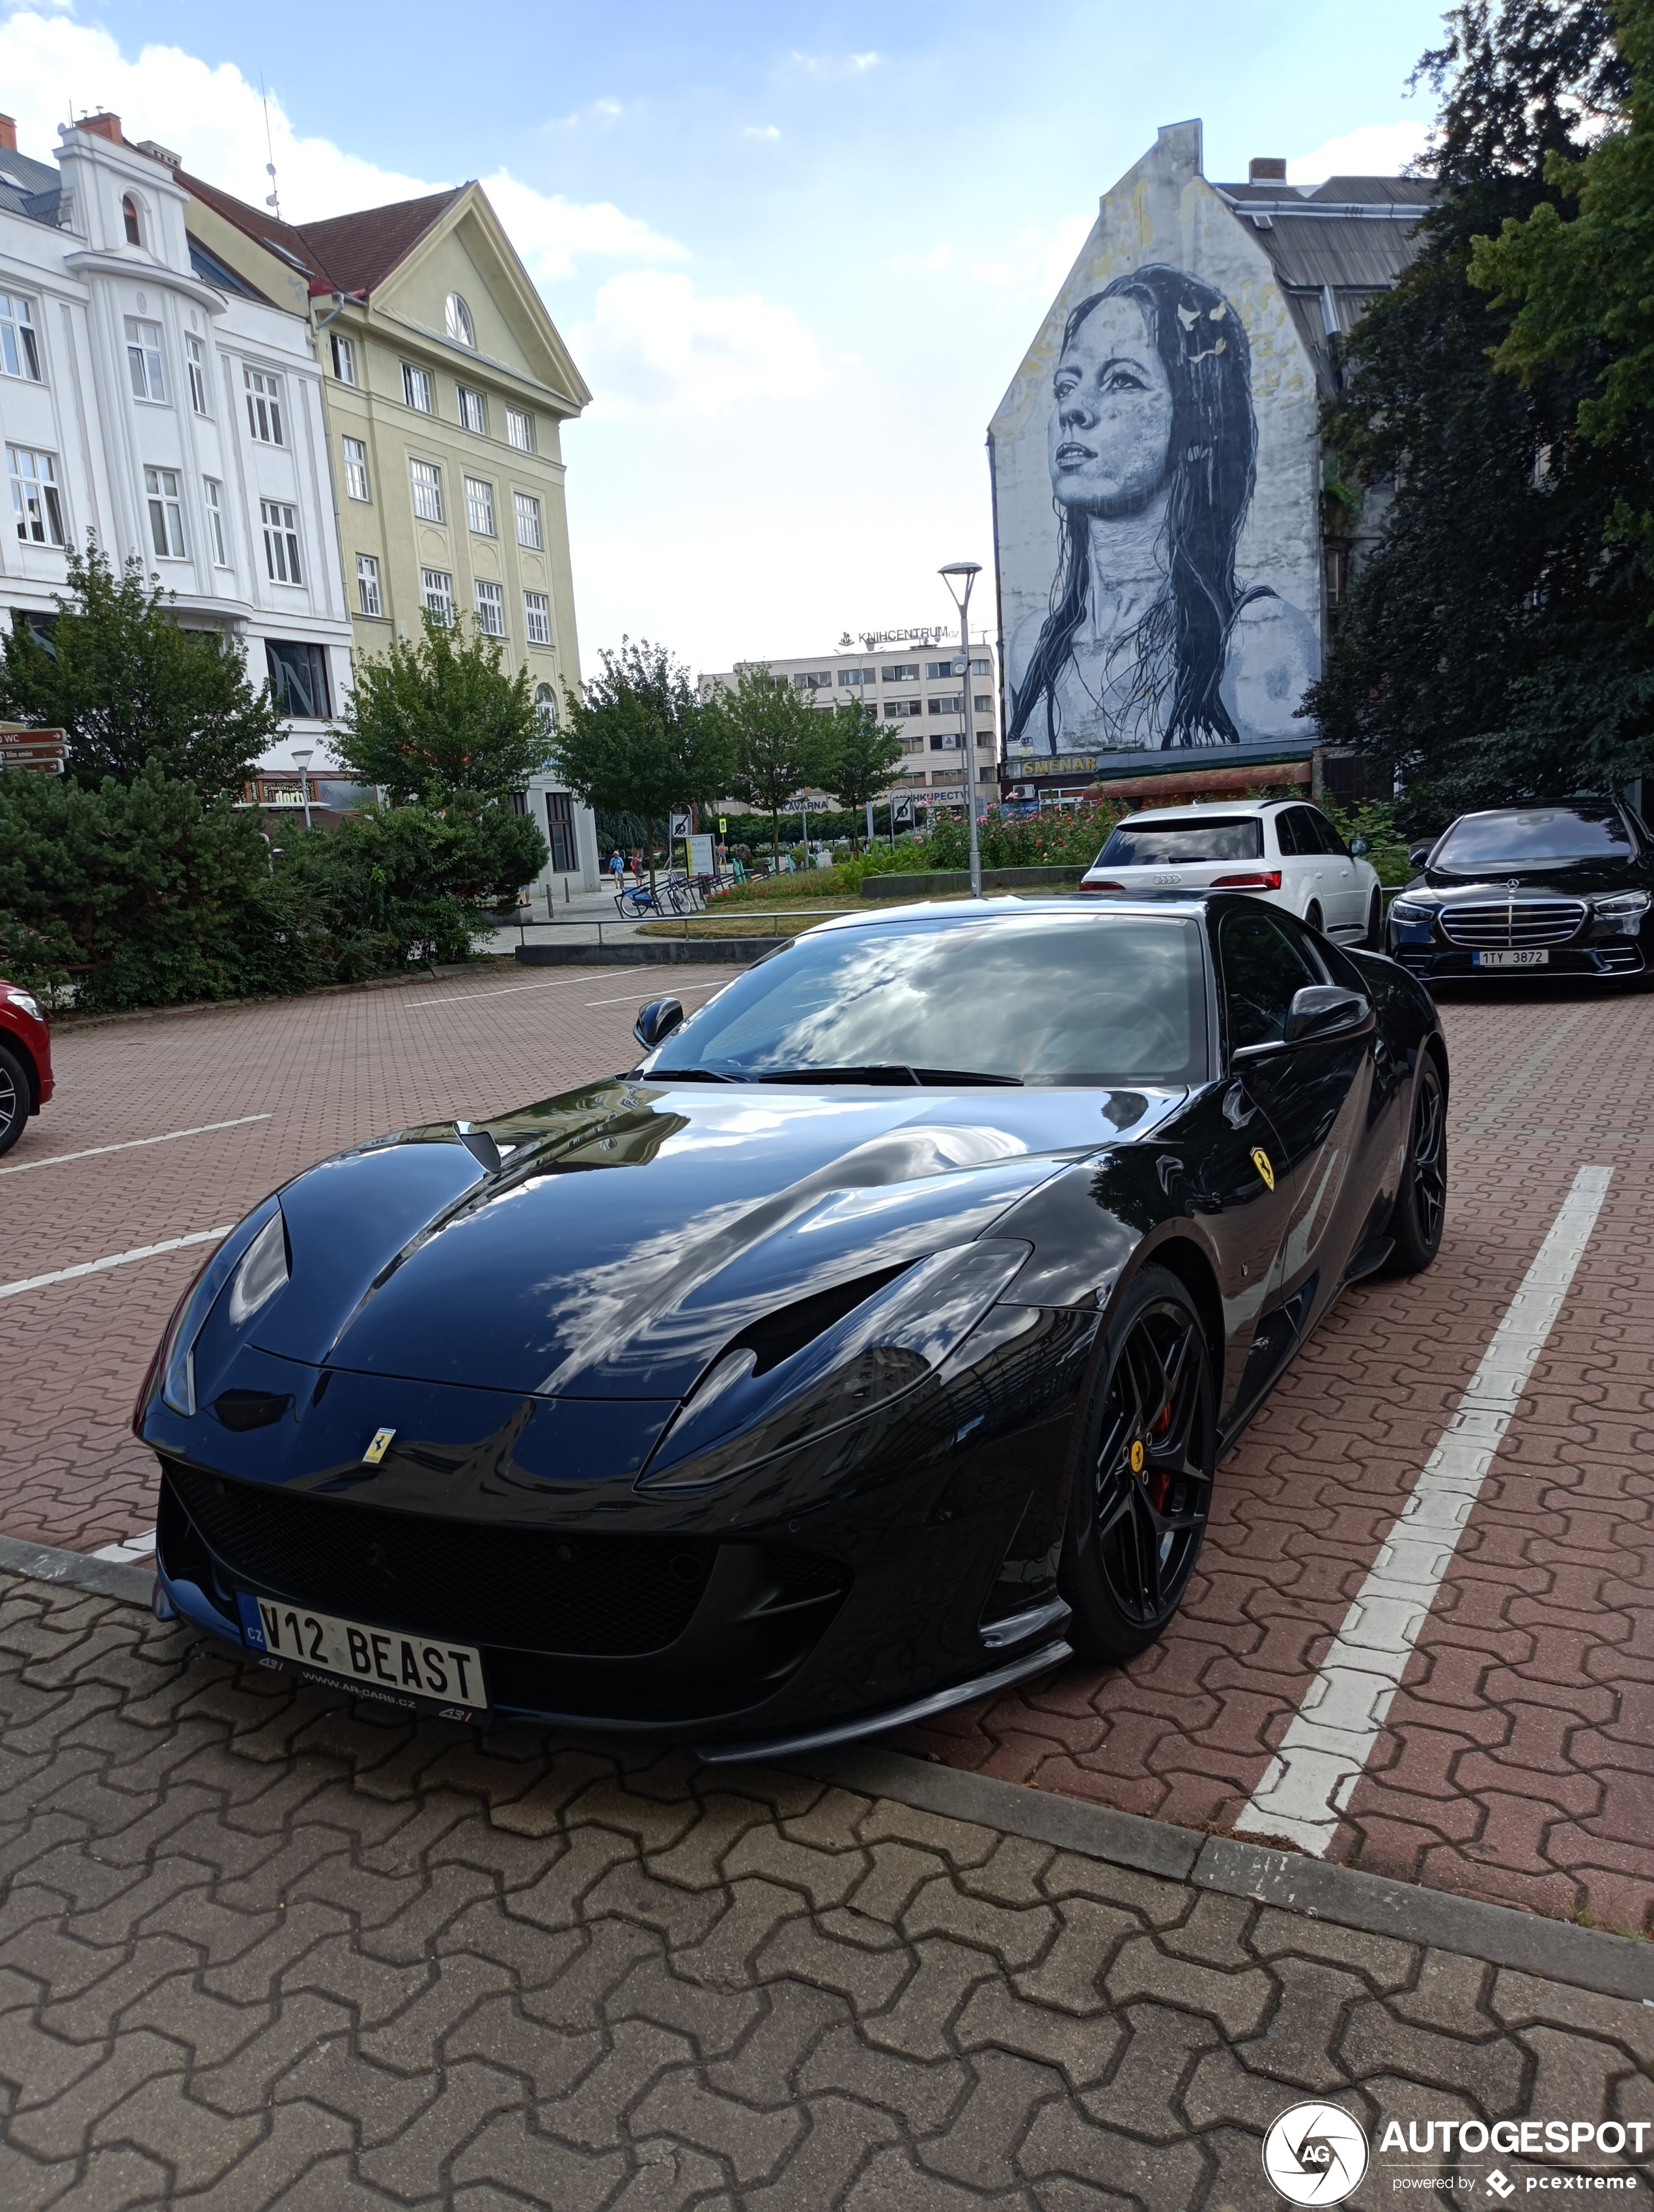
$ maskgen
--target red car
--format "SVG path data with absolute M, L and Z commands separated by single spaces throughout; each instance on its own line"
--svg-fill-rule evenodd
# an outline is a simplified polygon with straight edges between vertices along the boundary
M 27 1119 L 50 1100 L 54 1091 L 49 1031 L 37 1000 L 27 992 L 0 977 L 0 1155 L 9 1150 L 21 1135 Z

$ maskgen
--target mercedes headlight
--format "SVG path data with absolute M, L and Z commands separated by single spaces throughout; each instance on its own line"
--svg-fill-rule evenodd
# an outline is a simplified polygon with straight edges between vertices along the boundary
M 1403 925 L 1432 925 L 1434 920 L 1433 909 L 1398 899 L 1392 903 L 1389 910 L 1390 920 Z
M 1592 901 L 1595 919 L 1600 921 L 1617 923 L 1622 934 L 1633 935 L 1638 933 L 1642 920 L 1651 906 L 1651 896 L 1647 891 L 1635 890 Z

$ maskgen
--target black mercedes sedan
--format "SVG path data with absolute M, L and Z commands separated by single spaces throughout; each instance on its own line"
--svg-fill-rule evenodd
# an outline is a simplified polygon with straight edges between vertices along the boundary
M 1536 971 L 1590 978 L 1646 978 L 1654 973 L 1654 844 L 1645 826 L 1630 809 L 1609 801 L 1570 801 L 1470 813 L 1458 817 L 1433 844 L 1409 856 L 1423 872 L 1392 902 L 1387 925 L 1389 950 L 1410 972 L 1434 981 Z
M 779 950 L 688 1016 L 669 998 L 639 1016 L 643 1059 L 629 1071 L 494 1119 L 409 1129 L 324 1161 L 268 1197 L 224 1240 L 178 1306 L 142 1392 L 134 1426 L 161 1461 L 156 1603 L 276 1668 L 453 1718 L 514 1715 L 684 1737 L 713 1759 L 779 1753 L 886 1729 L 1054 1668 L 1076 1652 L 1117 1662 L 1144 1650 L 1175 1613 L 1197 1561 L 1218 1460 L 1345 1284 L 1370 1271 L 1428 1266 L 1442 1234 L 1447 1053 L 1428 993 L 1386 957 L 1345 950 L 1240 893 L 1076 907 L 1061 901 L 922 906 L 826 923 Z

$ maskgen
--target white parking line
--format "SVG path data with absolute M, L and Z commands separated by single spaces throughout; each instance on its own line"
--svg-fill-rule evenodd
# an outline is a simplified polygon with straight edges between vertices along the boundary
M 235 1224 L 230 1224 L 125 1251 L 27 1279 L 0 1284 L 0 1299 L 130 1264 L 195 1245 L 223 1238 Z
M 0 1176 L 27 1171 L 50 1165 L 65 1164 L 116 1152 L 150 1146 L 252 1123 L 274 1117 L 271 1112 L 239 1117 L 212 1124 L 202 1125 L 148 1138 L 127 1140 L 0 1168 Z
M 1324 1855 L 1368 1760 L 1476 1498 L 1559 1312 L 1603 1202 L 1613 1170 L 1601 1166 L 1583 1167 L 1494 1334 L 1477 1370 L 1384 1541 L 1265 1774 L 1235 1826 L 1239 1830 L 1287 1838 L 1314 1855 Z
M 624 971 L 616 969 L 598 971 L 595 975 L 590 973 L 534 985 L 504 987 L 489 990 L 445 995 L 435 999 L 413 1002 L 419 1007 L 426 1007 L 438 1004 L 478 1000 L 501 995 L 507 995 L 588 984 L 592 980 L 606 980 Z
M 152 1529 L 97 1550 L 91 1556 L 100 1559 L 116 1563 L 142 1565 L 153 1557 L 156 1548 L 156 1531 Z
M 674 984 L 674 993 L 683 994 L 697 991 L 722 988 L 730 979 L 720 977 L 708 982 L 698 984 Z M 585 1003 L 590 1006 L 604 1006 L 615 1004 L 630 1003 L 636 994 L 629 993 L 616 997 Z

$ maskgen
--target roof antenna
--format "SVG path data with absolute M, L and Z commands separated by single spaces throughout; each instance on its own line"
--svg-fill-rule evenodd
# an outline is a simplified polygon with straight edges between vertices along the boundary
M 272 188 L 265 201 L 266 206 L 273 210 L 278 221 L 282 220 L 279 194 L 276 181 L 276 171 L 274 162 L 267 94 L 264 77 L 261 71 L 261 103 L 263 106 L 267 143 L 267 173 L 270 179 Z

